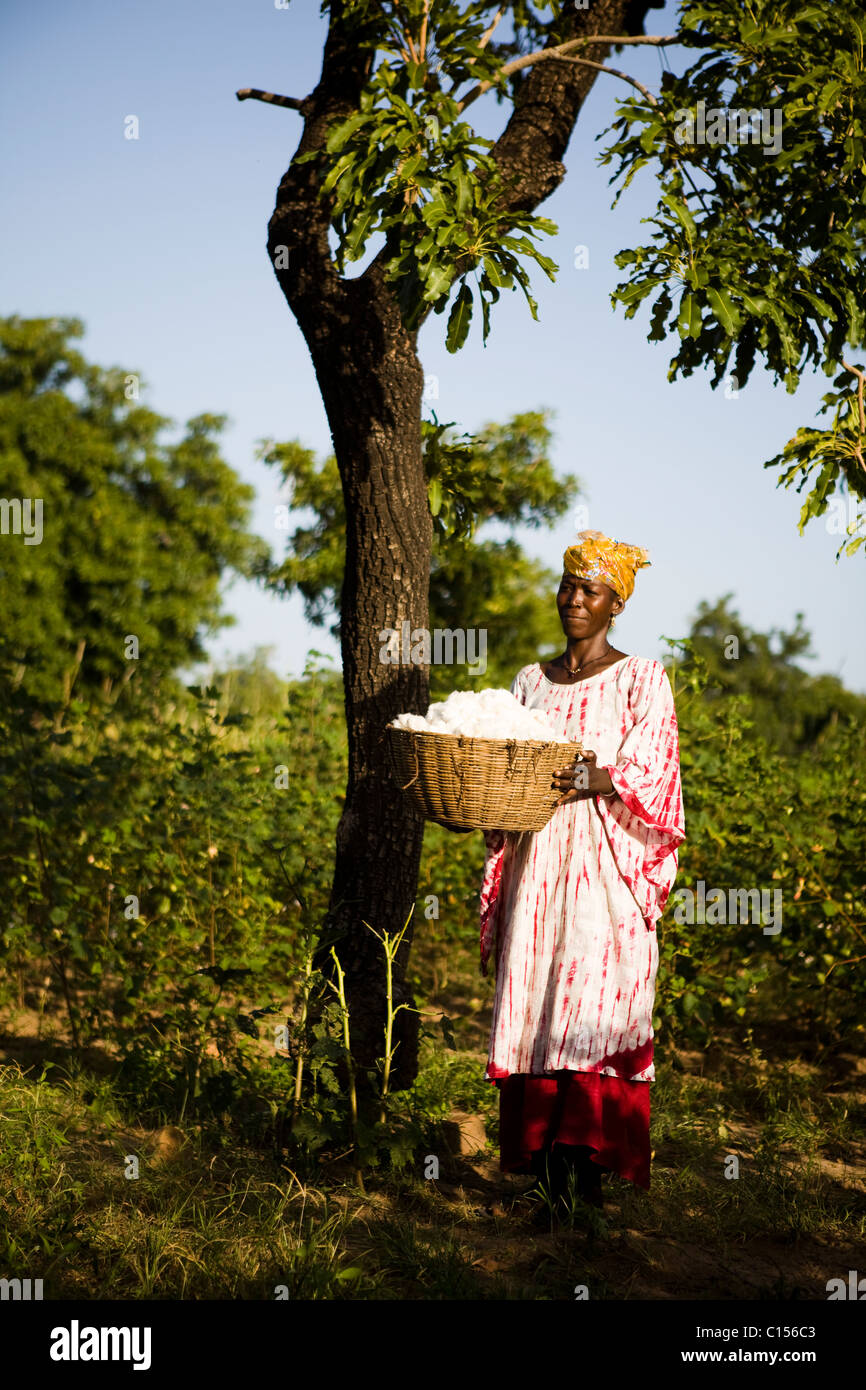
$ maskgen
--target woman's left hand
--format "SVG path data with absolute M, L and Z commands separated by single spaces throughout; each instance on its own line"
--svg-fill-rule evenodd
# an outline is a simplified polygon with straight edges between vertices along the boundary
M 569 767 L 557 769 L 553 775 L 552 786 L 565 793 L 556 804 L 556 808 L 573 801 L 584 800 L 598 793 L 609 793 L 614 789 L 607 770 L 597 768 L 597 754 L 589 750 L 584 750 L 582 758 Z

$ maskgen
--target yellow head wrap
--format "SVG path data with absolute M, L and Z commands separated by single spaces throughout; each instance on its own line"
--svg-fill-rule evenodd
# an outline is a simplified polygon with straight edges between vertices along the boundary
M 599 531 L 585 530 L 578 533 L 579 544 L 572 545 L 564 552 L 564 570 L 578 577 L 599 580 L 609 585 L 624 601 L 628 600 L 634 590 L 636 570 L 650 565 L 647 549 L 629 545 L 607 537 Z

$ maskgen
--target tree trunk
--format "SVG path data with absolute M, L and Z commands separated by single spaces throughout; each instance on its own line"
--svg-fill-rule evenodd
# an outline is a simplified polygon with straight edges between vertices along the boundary
M 330 909 L 315 963 L 330 973 L 330 948 L 333 943 L 345 973 L 355 1062 L 370 1069 L 385 1052 L 386 968 L 382 943 L 363 924 L 395 934 L 404 924 L 415 900 L 424 823 L 402 796 L 393 774 L 385 729 L 402 710 L 427 711 L 429 679 L 426 667 L 382 663 L 385 629 L 427 628 L 432 529 L 421 444 L 421 400 L 424 378 L 413 340 L 404 330 L 391 292 L 376 277 L 352 284 L 351 332 L 337 327 L 316 343 L 313 358 L 328 417 L 343 486 L 346 520 L 346 565 L 341 601 L 341 641 L 349 756 L 346 800 L 338 828 Z M 393 1042 L 399 1044 L 392 1073 L 394 1089 L 411 1084 L 418 1071 L 418 1015 L 404 1008 L 396 1018 Z M 401 1002 L 416 1007 L 404 984 L 414 924 L 410 923 L 395 966 L 393 1008 Z
M 332 942 L 346 973 L 353 1057 L 360 1068 L 372 1068 L 385 1049 L 385 961 L 382 946 L 364 924 L 395 934 L 402 928 L 416 895 L 424 824 L 403 799 L 392 774 L 385 733 L 386 724 L 401 711 L 426 712 L 429 675 L 424 667 L 381 664 L 382 631 L 409 622 L 411 629 L 427 627 L 432 532 L 420 434 L 423 375 L 414 335 L 405 330 L 394 295 L 385 280 L 382 254 L 353 280 L 337 275 L 328 240 L 328 208 L 319 198 L 314 164 L 292 162 L 282 180 L 269 227 L 268 250 L 278 281 L 308 344 L 326 409 L 343 486 L 347 524 L 345 573 L 341 604 L 341 638 L 350 768 L 345 805 L 338 829 L 331 903 L 315 962 L 330 975 Z M 565 174 L 562 160 L 580 108 L 598 73 L 590 67 L 547 63 L 531 70 L 518 89 L 513 112 L 494 152 L 511 185 L 511 207 L 531 210 L 554 191 Z M 305 123 L 296 155 L 323 147 L 328 128 L 355 111 L 372 63 L 338 0 L 332 0 L 321 77 L 314 91 L 297 104 Z M 649 5 L 638 0 L 597 0 L 590 9 L 565 13 L 551 43 L 582 34 L 637 33 Z M 409 1087 L 418 1072 L 418 1017 L 404 1008 L 395 1020 L 393 1088 Z M 415 1005 L 405 983 L 412 933 L 411 923 L 395 966 L 393 1004 Z M 605 47 L 594 47 L 591 58 L 604 62 Z

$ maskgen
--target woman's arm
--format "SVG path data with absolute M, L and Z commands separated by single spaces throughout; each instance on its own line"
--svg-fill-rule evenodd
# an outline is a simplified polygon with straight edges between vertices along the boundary
M 630 699 L 635 722 L 623 738 L 615 762 L 607 768 L 612 784 L 625 808 L 646 827 L 678 841 L 684 840 L 684 823 L 680 776 L 678 727 L 672 691 L 667 673 L 660 662 L 652 662 L 640 673 Z
M 634 895 L 651 930 L 662 913 L 676 877 L 679 847 L 686 838 L 680 773 L 678 730 L 673 695 L 666 671 L 660 662 L 647 662 L 637 674 L 628 699 L 634 723 L 622 739 L 615 763 L 607 768 L 617 795 L 614 799 L 600 798 L 596 804 L 620 873 Z

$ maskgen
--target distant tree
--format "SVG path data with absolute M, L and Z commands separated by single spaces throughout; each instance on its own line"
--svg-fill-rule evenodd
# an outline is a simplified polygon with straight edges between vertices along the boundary
M 772 630 L 766 634 L 748 628 L 729 604 L 732 594 L 725 595 L 713 605 L 701 601 L 689 635 L 695 655 L 706 664 L 708 683 L 705 698 L 715 702 L 733 693 L 748 696 L 748 714 L 757 734 L 781 754 L 793 756 L 812 748 L 826 729 L 848 719 L 866 727 L 866 697 L 846 689 L 837 677 L 827 674 L 812 675 L 797 664 L 796 658 L 809 655 L 811 637 L 802 625 L 802 613 L 796 613 L 794 631 Z M 688 656 L 680 663 L 687 672 L 693 661 Z
M 262 718 L 278 719 L 285 709 L 289 684 L 277 675 L 269 664 L 274 648 L 270 646 L 257 646 L 250 655 L 240 657 L 230 666 L 217 668 L 208 676 L 207 683 L 220 691 L 220 710 L 229 715 L 248 715 L 254 720 Z
M 104 369 L 90 363 L 70 344 L 84 332 L 79 319 L 23 319 L 16 316 L 0 320 L 0 491 L 5 502 L 4 534 L 0 535 L 0 589 L 4 598 L 0 653 L 6 678 L 26 697 L 62 708 L 72 694 L 115 700 L 130 680 L 153 687 L 171 680 L 175 670 L 205 657 L 202 637 L 234 622 L 221 612 L 220 581 L 227 568 L 248 576 L 265 569 L 267 546 L 247 529 L 253 492 L 221 458 L 216 441 L 226 417 L 206 414 L 190 420 L 179 443 L 162 443 L 158 437 L 172 422 L 139 403 L 143 385 L 138 375 L 120 368 Z M 30 515 L 30 540 L 21 524 Z

